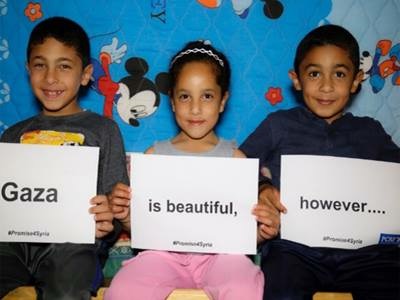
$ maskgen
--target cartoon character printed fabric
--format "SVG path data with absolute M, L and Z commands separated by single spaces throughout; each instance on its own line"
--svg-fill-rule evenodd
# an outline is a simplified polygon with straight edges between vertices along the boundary
M 292 65 L 295 46 L 300 38 L 311 29 L 322 24 L 332 23 L 342 25 L 354 33 L 360 44 L 362 69 L 366 72 L 359 98 L 349 109 L 354 115 L 365 115 L 378 119 L 396 143 L 400 144 L 400 77 L 400 46 L 398 38 L 400 31 L 400 10 L 396 0 L 382 2 L 363 0 L 317 0 L 288 2 L 275 0 L 229 0 L 223 1 L 195 0 L 186 2 L 153 0 L 147 1 L 135 1 L 123 0 L 102 6 L 95 1 L 75 1 L 71 4 L 47 0 L 27 1 L 0 1 L 0 134 L 17 122 L 37 113 L 39 108 L 29 89 L 28 78 L 20 72 L 24 68 L 26 39 L 33 26 L 42 19 L 55 15 L 63 15 L 80 23 L 88 32 L 91 44 L 92 62 L 94 66 L 91 89 L 81 99 L 82 106 L 116 121 L 120 127 L 127 150 L 142 152 L 157 140 L 162 140 L 176 133 L 176 127 L 171 114 L 167 95 L 168 83 L 166 72 L 171 54 L 189 40 L 201 39 L 207 40 L 227 53 L 232 65 L 232 84 L 233 88 L 226 112 L 219 127 L 219 134 L 226 139 L 235 139 L 240 144 L 266 115 L 277 110 L 290 108 L 298 105 L 287 74 Z M 19 35 L 14 34 L 17 27 Z

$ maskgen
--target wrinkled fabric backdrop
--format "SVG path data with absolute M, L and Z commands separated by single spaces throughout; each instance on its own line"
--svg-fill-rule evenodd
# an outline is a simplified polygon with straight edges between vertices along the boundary
M 82 25 L 88 33 L 92 44 L 91 55 L 96 68 L 91 89 L 80 99 L 82 107 L 103 114 L 105 106 L 112 110 L 112 117 L 120 126 L 127 151 L 143 151 L 155 141 L 168 138 L 177 133 L 165 91 L 163 73 L 167 71 L 170 57 L 188 41 L 200 39 L 208 40 L 227 55 L 231 62 L 233 75 L 230 100 L 218 129 L 221 136 L 241 143 L 266 115 L 276 110 L 289 108 L 297 105 L 287 73 L 292 66 L 295 49 L 300 39 L 309 31 L 318 25 L 330 23 L 342 25 L 351 31 L 359 41 L 362 54 L 362 66 L 366 73 L 362 89 L 349 110 L 356 115 L 368 115 L 380 121 L 396 143 L 400 144 L 400 0 L 280 0 L 201 0 L 196 1 L 150 0 L 100 0 L 72 1 L 50 0 L 44 1 L 0 0 L 0 134 L 16 122 L 36 114 L 40 110 L 31 92 L 25 68 L 26 58 L 25 50 L 30 31 L 37 23 L 45 18 L 57 15 L 69 17 Z M 137 83 L 143 83 L 138 91 Z

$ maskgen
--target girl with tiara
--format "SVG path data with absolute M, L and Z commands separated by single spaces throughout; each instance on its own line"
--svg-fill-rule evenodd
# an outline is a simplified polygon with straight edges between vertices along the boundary
M 113 279 L 110 286 L 105 295 L 105 300 L 146 299 L 156 300 L 166 299 L 175 288 L 202 288 L 211 299 L 229 300 L 262 299 L 264 280 L 263 275 L 259 268 L 245 255 L 191 253 L 146 250 L 141 252 L 135 257 L 126 261 Z M 218 137 L 214 130 L 220 115 L 223 111 L 229 96 L 230 72 L 229 62 L 225 56 L 209 44 L 198 41 L 189 43 L 172 58 L 169 71 L 170 77 L 170 99 L 176 122 L 181 130 L 174 138 L 156 143 L 145 152 L 151 154 L 237 157 L 245 157 L 243 153 L 237 149 L 235 143 Z M 129 187 L 119 183 L 114 189 L 109 199 L 115 218 L 120 220 L 126 229 L 130 231 L 130 223 L 129 204 L 131 197 L 131 191 Z

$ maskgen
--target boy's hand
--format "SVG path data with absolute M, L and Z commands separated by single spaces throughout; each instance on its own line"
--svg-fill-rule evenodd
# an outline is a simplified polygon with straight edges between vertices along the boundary
M 97 195 L 90 200 L 90 202 L 93 206 L 89 210 L 90 214 L 94 214 L 94 218 L 96 223 L 96 232 L 95 234 L 96 238 L 101 238 L 105 236 L 112 231 L 114 227 L 112 223 L 113 219 L 113 214 L 109 206 L 107 198 L 105 195 Z
M 260 189 L 258 203 L 253 209 L 252 213 L 256 216 L 256 219 L 259 224 L 257 230 L 257 242 L 258 244 L 275 237 L 279 234 L 280 226 L 280 212 L 286 213 L 286 209 L 280 201 L 280 194 L 278 190 L 274 187 L 270 185 L 263 185 Z
M 260 186 L 259 191 L 259 197 L 258 202 L 262 204 L 267 204 L 271 205 L 275 208 L 280 212 L 282 213 L 286 213 L 287 211 L 286 207 L 281 203 L 280 198 L 280 192 L 273 186 L 269 184 L 264 184 Z
M 113 188 L 111 192 L 108 196 L 108 200 L 113 214 L 116 219 L 120 220 L 125 230 L 130 231 L 130 211 L 131 191 L 130 187 L 122 183 L 117 183 Z

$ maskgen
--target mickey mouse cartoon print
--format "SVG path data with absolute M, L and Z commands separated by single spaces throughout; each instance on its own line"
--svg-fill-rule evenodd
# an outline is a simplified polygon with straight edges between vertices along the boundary
M 154 82 L 144 77 L 148 70 L 148 63 L 143 59 L 138 57 L 134 57 L 127 60 L 125 64 L 125 68 L 130 75 L 120 80 L 118 93 L 120 96 L 116 103 L 117 111 L 123 121 L 133 126 L 139 126 L 139 122 L 138 119 L 148 117 L 156 111 L 160 102 L 160 93 L 167 94 L 168 90 L 168 74 L 163 72 L 158 74 Z
M 370 83 L 373 93 L 379 93 L 384 87 L 386 82 L 391 78 L 391 81 L 394 86 L 400 86 L 400 43 L 395 44 L 393 45 L 392 41 L 383 39 L 377 42 L 374 55 L 372 56 L 369 51 L 363 51 L 360 60 L 360 66 L 364 73 L 363 81 L 369 78 Z
M 127 49 L 127 45 L 118 46 L 119 42 L 117 38 L 113 38 L 112 44 L 103 46 L 98 60 L 92 58 L 92 62 L 94 69 L 91 87 L 98 93 L 104 96 L 103 115 L 112 119 L 115 106 L 117 112 L 123 121 L 135 127 L 139 126 L 138 119 L 147 117 L 153 114 L 158 108 L 160 101 L 160 93 L 167 94 L 168 86 L 168 75 L 164 72 L 159 73 L 156 77 L 155 83 L 149 79 L 144 77 L 148 70 L 148 64 L 143 58 L 137 57 L 129 58 L 125 63 L 125 68 L 130 75 L 117 82 L 112 79 L 110 72 L 110 65 L 115 63 L 119 64 L 126 53 Z

